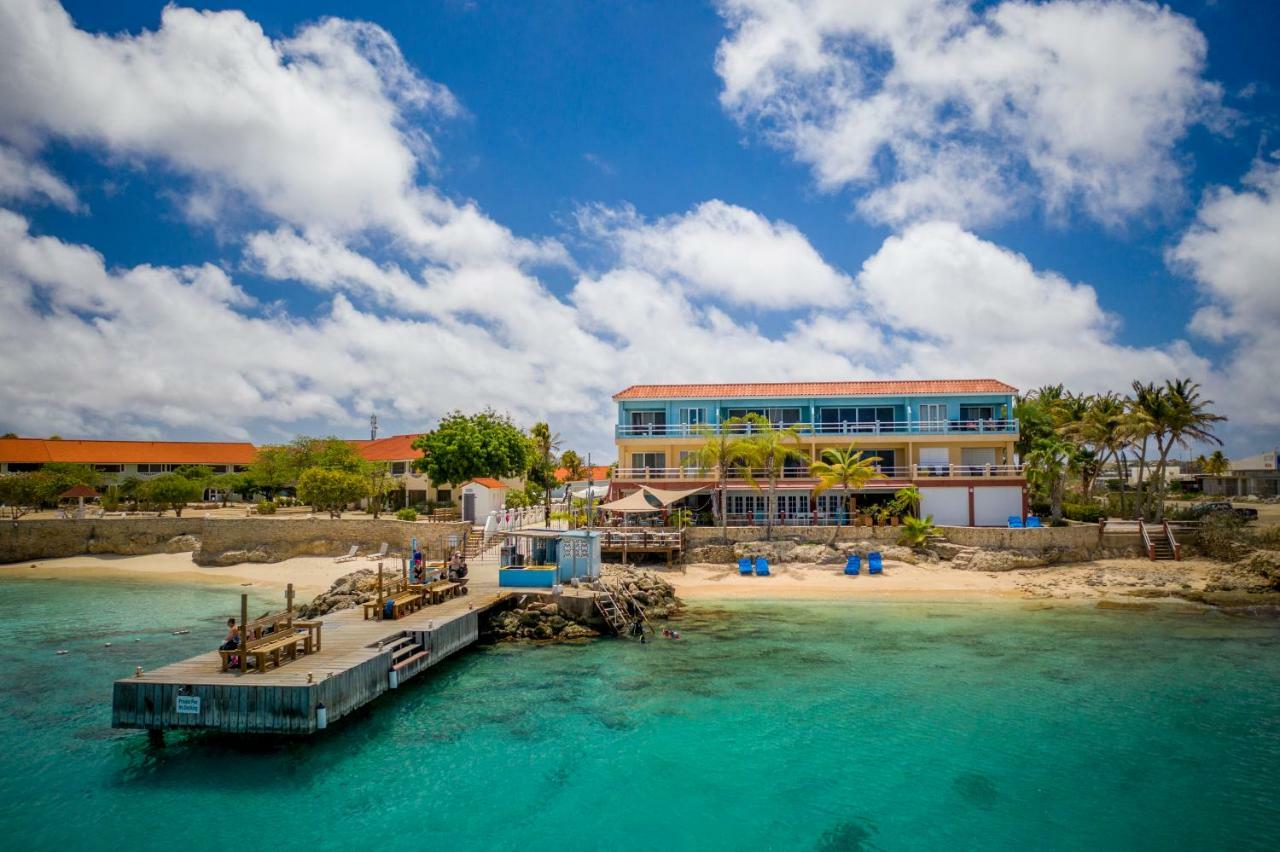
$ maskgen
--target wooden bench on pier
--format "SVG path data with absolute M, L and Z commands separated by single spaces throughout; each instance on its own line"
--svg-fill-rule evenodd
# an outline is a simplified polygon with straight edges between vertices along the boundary
M 222 671 L 230 671 L 232 658 L 238 658 L 238 668 L 244 673 L 255 669 L 260 672 L 272 667 L 279 668 L 284 662 L 294 660 L 299 656 L 318 652 L 321 647 L 322 621 L 295 620 L 292 608 L 284 612 L 269 614 L 243 624 L 240 632 L 241 642 L 239 647 L 231 650 L 218 649 Z
M 391 619 L 398 619 L 409 613 L 416 611 L 424 605 L 425 599 L 423 593 L 401 579 L 396 579 L 391 581 L 383 591 L 381 600 L 376 600 L 363 604 L 364 619 L 368 620 L 380 612 L 385 612 L 387 605 L 391 605 Z

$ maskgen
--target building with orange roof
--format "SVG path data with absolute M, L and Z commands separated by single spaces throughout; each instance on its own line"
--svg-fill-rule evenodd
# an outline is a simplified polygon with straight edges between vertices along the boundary
M 776 524 L 849 523 L 846 496 L 835 489 L 814 491 L 819 483 L 809 472 L 809 462 L 828 450 L 852 448 L 876 459 L 881 478 L 872 481 L 854 497 L 864 507 L 884 505 L 899 488 L 913 484 L 921 491 L 921 514 L 932 514 L 936 523 L 954 525 L 1006 525 L 1010 516 L 1026 516 L 1026 480 L 1014 451 L 1020 428 L 1013 412 L 1017 389 L 996 379 L 883 380 L 632 385 L 614 395 L 618 417 L 614 432 L 619 459 L 610 490 L 616 498 L 636 491 L 641 484 L 678 491 L 701 488 L 703 494 L 683 501 L 697 511 L 719 511 L 718 476 L 695 462 L 700 448 L 717 435 L 749 440 L 754 427 L 742 420 L 753 414 L 776 428 L 794 429 L 803 457 L 786 462 L 774 505 L 738 470 L 730 470 L 724 492 L 728 520 L 744 524 L 762 523 L 768 511 Z

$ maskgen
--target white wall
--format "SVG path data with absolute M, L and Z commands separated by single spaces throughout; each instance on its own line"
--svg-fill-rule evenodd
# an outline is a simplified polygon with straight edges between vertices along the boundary
M 923 515 L 932 515 L 935 524 L 965 526 L 969 525 L 968 492 L 967 487 L 920 487 L 921 499 L 921 511 Z
M 974 518 L 976 526 L 1007 526 L 1009 516 L 1014 515 L 1022 516 L 1022 487 L 1000 486 L 974 486 Z

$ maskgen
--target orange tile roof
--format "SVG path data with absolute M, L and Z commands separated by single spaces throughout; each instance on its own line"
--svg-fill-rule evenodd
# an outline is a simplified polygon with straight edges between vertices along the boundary
M 700 384 L 633 385 L 614 395 L 613 400 L 687 398 L 735 398 L 881 396 L 909 394 L 1017 393 L 1017 389 L 1005 383 L 992 379 L 962 379 L 958 380 L 892 380 Z
M 134 441 L 18 438 L 14 439 L 0 439 L 0 461 L 23 463 L 48 463 L 52 462 L 102 464 L 143 463 L 195 464 L 251 464 L 256 456 L 256 449 L 249 442 L 194 442 Z
M 418 459 L 422 458 L 422 452 L 411 447 L 412 443 L 419 438 L 419 433 L 393 436 L 370 441 L 351 441 L 364 459 L 370 461 L 401 461 Z
M 581 480 L 591 479 L 597 481 L 606 481 L 610 479 L 610 468 L 607 466 L 593 466 L 590 468 L 584 468 L 584 474 Z M 564 482 L 568 480 L 569 473 L 567 468 L 561 467 L 555 471 L 556 480 L 560 482 Z
M 472 483 L 479 484 L 491 489 L 506 489 L 508 486 L 495 479 L 487 477 L 478 477 L 471 480 L 465 484 L 470 484 Z

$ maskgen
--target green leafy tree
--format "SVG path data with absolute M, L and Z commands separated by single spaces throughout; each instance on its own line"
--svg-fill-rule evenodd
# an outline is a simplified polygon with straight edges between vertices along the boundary
M 865 487 L 867 483 L 875 479 L 884 478 L 876 466 L 882 460 L 879 456 L 864 457 L 863 452 L 850 447 L 840 448 L 829 448 L 821 452 L 821 459 L 810 463 L 810 473 L 819 480 L 813 491 L 814 499 L 826 490 L 835 489 L 841 491 L 847 514 L 851 518 L 854 510 L 855 492 Z
M 48 490 L 47 475 L 40 471 L 13 473 L 0 477 L 0 505 L 4 505 L 5 513 L 14 520 L 40 507 Z
M 909 517 L 904 517 L 899 543 L 905 546 L 916 548 L 923 547 L 937 531 L 931 514 L 923 518 Z
M 694 427 L 693 434 L 703 440 L 693 455 L 694 464 L 700 473 L 715 471 L 718 497 L 718 511 L 723 540 L 727 540 L 727 480 L 729 471 L 737 466 L 744 453 L 743 440 L 737 436 L 737 432 L 747 422 L 739 416 L 725 420 L 717 426 L 701 424 Z
M 757 414 L 747 414 L 744 419 L 748 427 L 748 436 L 742 440 L 742 459 L 737 466 L 752 489 L 766 493 L 766 540 L 771 540 L 773 523 L 776 512 L 777 481 L 783 474 L 788 460 L 809 461 L 801 448 L 799 434 L 795 427 L 776 428 L 765 418 Z M 762 475 L 766 481 L 763 487 L 757 478 Z
M 1065 486 L 1075 449 L 1069 442 L 1054 433 L 1039 440 L 1025 458 L 1028 478 L 1032 485 L 1046 495 L 1050 503 L 1052 520 L 1056 524 L 1062 522 Z
M 891 502 L 891 507 L 893 511 L 905 517 L 919 517 L 919 513 L 922 499 L 921 491 L 914 485 L 908 485 L 896 491 Z
M 342 511 L 349 505 L 367 495 L 368 487 L 365 477 L 358 473 L 316 467 L 303 470 L 297 481 L 298 496 L 301 501 L 310 505 L 317 511 L 327 511 L 331 517 L 340 517 Z
M 190 480 L 205 483 L 209 482 L 214 477 L 211 467 L 203 465 L 182 465 L 175 468 L 173 472 L 174 474 Z
M 508 417 L 487 409 L 477 414 L 467 415 L 458 410 L 444 417 L 436 429 L 418 438 L 411 446 L 423 452 L 423 458 L 414 462 L 415 469 L 425 473 L 434 483 L 447 483 L 452 487 L 478 477 L 502 478 L 523 476 L 529 468 L 531 445 L 527 437 Z
M 294 461 L 289 447 L 280 445 L 259 447 L 254 462 L 249 466 L 248 475 L 255 487 L 266 493 L 272 499 L 279 490 L 293 484 L 299 472 L 294 467 Z
M 213 477 L 210 481 L 209 485 L 221 494 L 221 506 L 226 507 L 231 494 L 236 493 L 246 496 L 251 481 L 249 476 L 245 473 L 230 472 Z
M 39 472 L 45 475 L 42 480 L 45 484 L 46 490 L 41 501 L 48 505 L 55 505 L 62 493 L 77 485 L 82 485 L 98 490 L 102 482 L 102 475 L 90 465 L 74 463 L 48 463 Z
M 179 518 L 187 503 L 200 499 L 204 489 L 202 482 L 184 477 L 175 473 L 168 473 L 144 481 L 138 489 L 138 497 L 144 502 L 173 509 Z
M 375 519 L 379 517 L 382 511 L 386 508 L 390 494 L 399 488 L 397 481 L 391 476 L 389 463 L 384 462 L 367 463 L 365 477 L 367 484 L 367 495 L 369 502 L 369 507 Z
M 1230 465 L 1229 460 L 1220 449 L 1215 451 L 1204 461 L 1203 470 L 1206 474 L 1218 476 L 1228 473 L 1230 469 Z
M 288 447 L 288 453 L 295 480 L 306 470 L 313 468 L 320 468 L 358 474 L 366 474 L 368 464 L 359 451 L 351 442 L 333 436 L 321 438 L 298 436 Z

